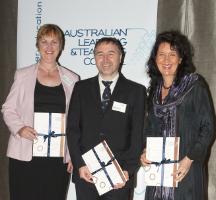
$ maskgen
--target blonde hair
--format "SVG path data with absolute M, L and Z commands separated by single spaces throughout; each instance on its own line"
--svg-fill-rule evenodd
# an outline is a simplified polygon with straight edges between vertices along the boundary
M 36 41 L 36 47 L 39 48 L 39 42 L 42 37 L 47 36 L 53 36 L 53 35 L 57 37 L 60 43 L 60 50 L 63 50 L 64 48 L 65 39 L 64 38 L 64 34 L 62 30 L 57 25 L 53 24 L 45 24 L 41 26 L 38 31 Z

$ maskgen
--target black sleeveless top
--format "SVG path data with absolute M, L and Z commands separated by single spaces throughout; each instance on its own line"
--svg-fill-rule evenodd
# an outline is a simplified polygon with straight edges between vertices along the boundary
M 34 94 L 34 112 L 41 112 L 60 113 L 65 113 L 66 105 L 66 99 L 63 87 L 63 85 L 62 84 L 53 87 L 42 85 L 37 79 Z

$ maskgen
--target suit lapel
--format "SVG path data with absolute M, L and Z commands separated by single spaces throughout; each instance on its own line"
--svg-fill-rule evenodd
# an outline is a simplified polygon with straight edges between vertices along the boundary
M 92 78 L 92 84 L 91 82 L 92 86 L 92 96 L 93 96 L 96 107 L 96 111 L 101 115 L 103 115 L 103 112 L 101 106 L 101 98 L 100 89 L 99 85 L 98 76 L 96 76 Z
M 62 84 L 65 92 L 66 100 L 66 105 L 68 104 L 71 96 L 71 92 L 73 88 L 75 83 L 74 80 L 73 80 L 69 77 L 64 72 L 60 66 L 58 66 L 59 73 Z
M 125 88 L 125 84 L 124 83 L 125 78 L 120 72 L 118 80 L 116 84 L 112 94 L 111 97 L 111 103 L 121 92 L 121 90 Z
M 26 113 L 24 114 L 28 115 L 28 120 L 29 118 L 30 125 L 33 125 L 33 121 L 34 107 L 34 94 L 36 82 L 38 69 L 38 65 L 36 63 L 31 69 L 27 74 L 25 70 L 24 69 L 23 73 L 26 73 L 25 77 L 23 77 L 25 81 L 24 82 L 22 85 L 22 86 L 25 91 L 25 93 L 20 93 L 20 95 L 27 95 L 28 97 L 29 98 L 25 98 L 25 96 L 21 97 L 26 101 L 23 102 L 25 106 L 26 109 L 25 110 Z M 29 84 L 26 84 L 27 83 Z

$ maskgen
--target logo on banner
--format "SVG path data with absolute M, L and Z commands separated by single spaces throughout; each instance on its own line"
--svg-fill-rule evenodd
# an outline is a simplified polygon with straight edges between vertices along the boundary
M 77 29 L 65 30 L 65 37 L 69 42 L 72 46 L 68 48 L 70 52 L 69 53 L 74 59 L 78 58 L 82 60 L 82 64 L 88 66 L 95 65 L 94 54 L 94 48 L 97 40 L 103 37 L 114 37 L 120 40 L 121 43 L 124 48 L 126 53 L 129 51 L 133 53 L 133 58 L 129 58 L 129 59 L 137 62 L 140 59 L 144 60 L 147 55 L 148 57 L 149 51 L 149 47 L 155 37 L 155 32 L 149 33 L 146 29 L 142 28 L 114 28 L 108 29 L 106 28 L 102 29 L 90 28 L 88 29 Z M 125 59 L 125 64 L 127 64 L 126 61 Z

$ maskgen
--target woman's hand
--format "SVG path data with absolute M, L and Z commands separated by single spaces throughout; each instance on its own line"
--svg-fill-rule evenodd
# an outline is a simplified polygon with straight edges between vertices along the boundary
M 144 149 L 142 154 L 140 158 L 141 163 L 143 166 L 147 166 L 147 165 L 151 164 L 151 161 L 147 160 L 146 157 L 146 149 Z
M 71 160 L 68 162 L 67 169 L 68 174 L 69 173 L 72 173 L 73 169 L 73 166 Z
M 176 181 L 181 182 L 184 177 L 185 177 L 190 169 L 191 165 L 193 161 L 194 160 L 191 160 L 186 156 L 180 161 L 178 169 L 173 175 Z
M 33 128 L 28 126 L 25 126 L 21 128 L 18 132 L 18 133 L 20 136 L 21 137 L 25 138 L 32 141 L 35 139 L 37 139 L 37 133 Z

